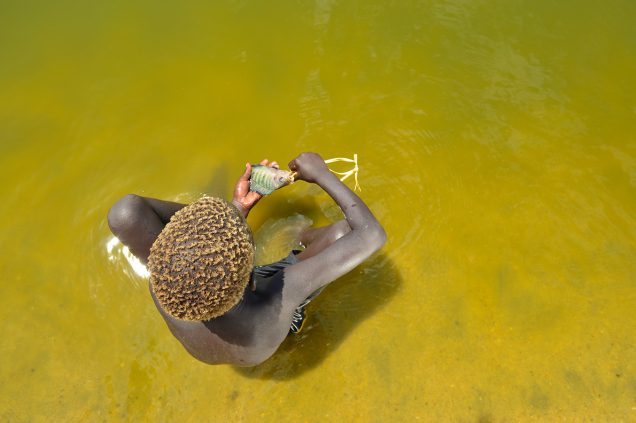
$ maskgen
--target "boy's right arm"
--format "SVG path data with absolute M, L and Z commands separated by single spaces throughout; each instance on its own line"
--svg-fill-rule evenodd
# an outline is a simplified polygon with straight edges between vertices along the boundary
M 297 172 L 297 179 L 315 183 L 325 190 L 341 208 L 352 230 L 327 248 L 316 255 L 293 265 L 285 269 L 284 278 L 283 299 L 284 303 L 295 307 L 317 290 L 350 271 L 383 246 L 386 240 L 386 233 L 363 201 L 336 177 L 326 166 L 322 158 L 314 153 L 303 153 L 289 164 L 290 169 Z
M 176 212 L 187 205 L 183 204 L 144 197 L 132 194 L 128 194 L 117 201 L 110 209 L 107 216 L 109 226 L 112 232 L 122 243 L 128 247 L 133 254 L 145 264 L 148 259 L 151 247 L 158 235 Z

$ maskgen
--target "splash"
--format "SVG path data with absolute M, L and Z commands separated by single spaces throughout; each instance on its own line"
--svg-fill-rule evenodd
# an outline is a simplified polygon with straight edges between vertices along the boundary
M 143 278 L 149 278 L 150 274 L 146 266 L 136 257 L 132 254 L 127 246 L 123 245 L 117 237 L 112 236 L 106 244 L 106 249 L 109 261 L 114 262 L 120 261 L 122 256 L 126 260 L 132 271 L 137 275 Z

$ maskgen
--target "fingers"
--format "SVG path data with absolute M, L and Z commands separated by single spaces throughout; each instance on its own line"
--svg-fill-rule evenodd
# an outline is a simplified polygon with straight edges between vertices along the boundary
M 251 165 L 250 163 L 246 163 L 246 167 L 245 171 L 241 176 L 239 179 L 239 181 L 245 181 L 249 180 L 251 173 Z
M 277 161 L 272 161 L 270 164 L 269 161 L 267 159 L 263 159 L 259 164 L 264 166 L 268 166 L 277 169 L 279 169 L 279 165 Z
M 250 208 L 264 196 L 254 191 L 250 191 L 245 197 L 245 201 L 250 205 Z

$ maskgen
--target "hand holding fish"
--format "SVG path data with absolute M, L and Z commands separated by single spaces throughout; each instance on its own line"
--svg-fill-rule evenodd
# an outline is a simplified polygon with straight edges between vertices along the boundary
M 295 171 L 295 180 L 303 180 L 307 182 L 315 183 L 320 176 L 321 175 L 331 173 L 321 156 L 315 153 L 310 153 L 306 152 L 301 154 L 290 162 L 288 165 L 290 170 Z
M 254 165 L 252 168 L 252 172 L 250 178 L 250 191 L 256 192 L 262 195 L 269 195 L 274 191 L 290 184 L 294 181 L 294 174 L 290 171 L 282 170 L 277 167 L 269 167 L 261 165 Z
M 250 163 L 246 163 L 245 171 L 238 180 L 236 184 L 233 196 L 232 202 L 246 218 L 250 210 L 264 195 L 255 191 L 250 191 L 250 180 L 252 173 L 252 166 Z M 280 165 L 275 161 L 269 163 L 267 159 L 263 159 L 257 166 L 266 168 L 270 168 L 273 170 L 278 170 Z
M 281 170 L 276 162 L 267 166 L 267 160 L 262 161 L 259 165 L 246 165 L 246 170 L 236 187 L 234 202 L 238 206 L 256 197 L 254 203 L 264 196 L 269 194 L 278 189 L 291 184 L 296 180 L 303 180 L 307 182 L 318 183 L 318 178 L 332 173 L 340 176 L 341 182 L 353 174 L 355 181 L 354 190 L 359 189 L 358 180 L 358 169 L 357 154 L 354 154 L 354 159 L 344 158 L 336 158 L 325 160 L 319 155 L 315 153 L 303 153 L 289 163 L 290 170 Z M 345 172 L 340 172 L 327 168 L 327 163 L 344 162 L 353 163 L 353 169 Z M 246 208 L 243 204 L 244 214 L 246 216 L 253 203 Z M 249 192 L 244 192 L 247 185 Z

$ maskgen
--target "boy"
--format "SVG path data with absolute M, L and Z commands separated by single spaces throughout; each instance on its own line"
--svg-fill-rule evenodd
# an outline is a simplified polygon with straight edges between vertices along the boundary
M 250 164 L 238 181 L 231 204 L 220 199 L 205 197 L 188 206 L 181 204 L 128 195 L 116 202 L 108 213 L 108 222 L 112 231 L 142 262 L 147 263 L 151 274 L 149 288 L 156 306 L 172 333 L 195 358 L 210 364 L 231 364 L 241 366 L 256 366 L 273 354 L 288 334 L 291 325 L 302 318 L 302 307 L 312 295 L 334 280 L 350 271 L 380 248 L 386 240 L 385 232 L 363 201 L 337 178 L 326 166 L 322 158 L 314 153 L 303 153 L 289 163 L 289 169 L 297 173 L 296 179 L 317 184 L 330 195 L 343 211 L 345 219 L 325 227 L 308 229 L 301 236 L 301 242 L 307 247 L 301 252 L 295 251 L 278 263 L 252 269 L 254 252 L 252 237 L 244 218 L 262 196 L 249 190 Z M 278 168 L 274 162 L 269 165 Z

